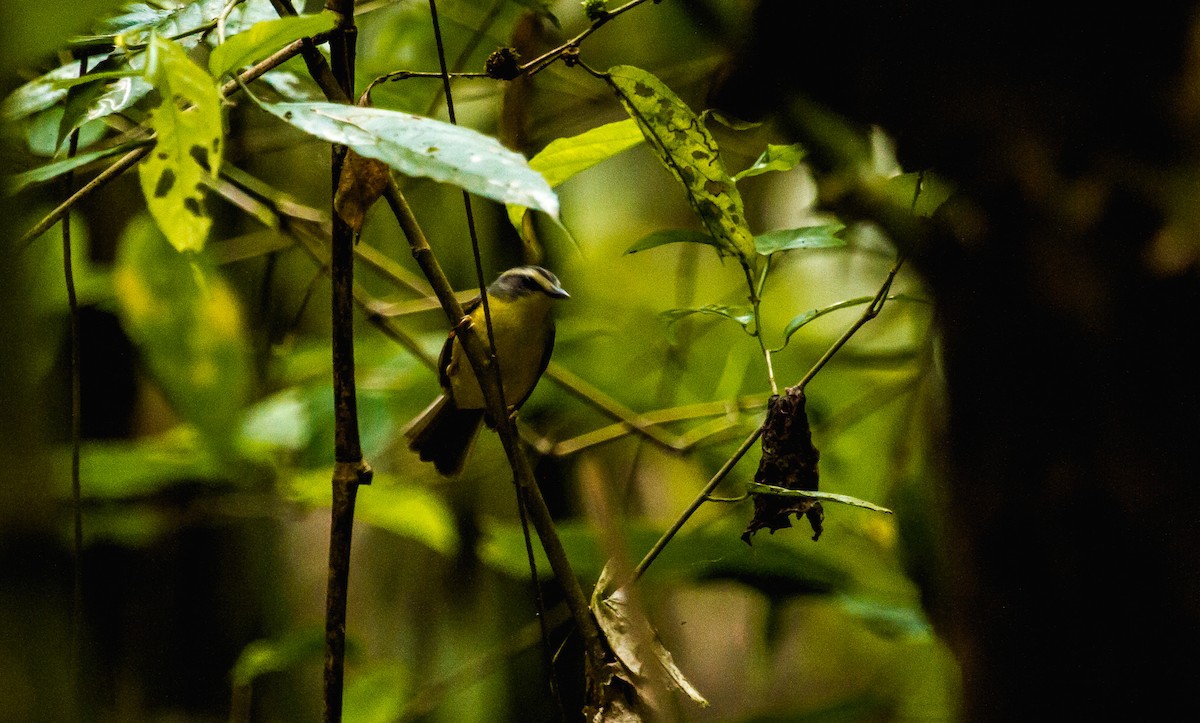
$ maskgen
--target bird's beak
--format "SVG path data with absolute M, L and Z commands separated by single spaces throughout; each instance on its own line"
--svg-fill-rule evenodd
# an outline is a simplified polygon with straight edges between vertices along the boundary
M 566 290 L 561 287 L 561 285 L 557 285 L 546 293 L 553 298 L 566 299 L 570 299 L 570 296 Z

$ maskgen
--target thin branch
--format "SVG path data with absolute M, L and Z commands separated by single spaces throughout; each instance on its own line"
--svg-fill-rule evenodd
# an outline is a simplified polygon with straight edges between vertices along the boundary
M 73 687 L 77 703 L 82 681 L 83 602 L 83 523 L 81 477 L 81 355 L 80 316 L 74 276 L 70 216 L 69 211 L 62 216 L 62 247 L 64 280 L 67 292 L 69 316 L 70 372 L 71 404 L 70 415 L 72 513 L 74 540 L 73 581 L 70 665 Z M 79 128 L 71 132 L 68 148 L 68 158 L 74 157 L 78 150 Z M 74 172 L 68 172 L 64 179 L 64 190 L 69 197 L 74 181 Z M 87 58 L 80 61 L 80 75 L 86 74 Z
M 590 26 L 572 38 L 553 49 L 530 61 L 519 66 L 521 73 L 531 75 L 536 74 L 570 51 L 577 48 L 582 41 L 610 21 L 622 14 L 646 2 L 646 0 L 632 0 L 624 5 L 610 11 L 593 21 Z
M 630 583 L 638 580 L 645 571 L 693 514 L 707 501 L 711 498 L 711 494 L 737 463 L 761 436 L 763 429 L 760 425 L 740 446 L 711 479 L 688 507 L 650 550 L 635 570 Z M 862 326 L 877 316 L 886 302 L 894 280 L 904 262 L 902 255 L 897 260 L 872 302 L 857 321 L 834 343 L 799 382 L 790 389 L 802 390 Z
M 324 720 L 328 723 L 341 721 L 344 681 L 346 614 L 355 502 L 359 486 L 371 483 L 371 467 L 363 459 L 358 422 L 355 378 L 353 313 L 354 307 L 354 231 L 338 214 L 333 212 L 330 273 L 332 285 L 332 354 L 335 422 L 335 465 L 332 482 L 332 499 L 325 623 Z M 312 73 L 324 90 L 329 84 L 327 70 L 333 78 L 334 86 L 345 100 L 353 97 L 356 28 L 354 24 L 353 0 L 328 0 L 327 7 L 337 15 L 336 29 L 330 39 L 331 68 L 310 42 L 301 50 Z M 346 146 L 334 145 L 331 150 L 332 188 L 336 191 L 347 151 Z M 291 9 L 288 0 L 278 0 L 276 8 Z
M 557 532 L 555 524 L 534 477 L 533 470 L 520 445 L 514 422 L 502 405 L 494 377 L 487 368 L 488 353 L 478 333 L 470 323 L 461 323 L 464 319 L 463 311 L 420 226 L 397 185 L 393 181 L 385 191 L 385 196 L 409 242 L 414 258 L 425 274 L 442 306 L 448 320 L 455 330 L 484 393 L 485 399 L 517 481 L 528 493 L 528 512 L 555 575 L 563 589 L 566 603 L 584 642 L 588 667 L 588 680 L 596 680 L 605 657 L 605 642 L 590 609 L 589 602 L 578 582 Z

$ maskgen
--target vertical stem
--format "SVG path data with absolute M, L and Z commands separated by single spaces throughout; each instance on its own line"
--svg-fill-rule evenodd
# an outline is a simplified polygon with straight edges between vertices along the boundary
M 83 539 L 81 487 L 81 357 L 78 302 L 74 280 L 69 210 L 62 216 L 62 247 L 64 280 L 67 291 L 69 312 L 71 406 L 70 411 L 70 434 L 72 450 L 71 469 L 71 482 L 74 532 L 73 545 L 74 551 L 70 665 L 74 692 L 77 699 L 82 687 L 83 594 Z M 73 157 L 77 154 L 79 133 L 77 129 L 70 134 L 68 157 Z M 66 196 L 71 197 L 74 172 L 67 172 L 64 183 Z M 80 63 L 80 76 L 87 72 L 86 56 Z
M 363 460 L 357 419 L 353 336 L 353 231 L 334 211 L 330 273 L 332 282 L 332 350 L 335 420 L 335 470 L 333 476 L 326 612 L 326 643 L 324 673 L 324 721 L 334 723 L 341 720 L 343 693 L 347 598 L 354 512 L 358 485 L 370 483 L 370 468 Z M 332 70 L 338 86 L 348 99 L 354 96 L 355 29 L 352 0 L 327 0 L 326 7 L 338 15 L 338 26 L 330 40 Z M 337 189 L 347 148 L 335 145 L 332 150 L 332 188 Z
M 765 361 L 772 394 L 778 396 L 778 388 L 774 373 L 771 352 L 766 346 L 762 331 L 760 312 L 760 299 L 761 281 L 765 280 L 766 272 L 764 268 L 763 278 L 756 282 L 749 266 L 743 266 L 748 286 L 753 313 L 755 328 L 754 334 L 758 342 Z

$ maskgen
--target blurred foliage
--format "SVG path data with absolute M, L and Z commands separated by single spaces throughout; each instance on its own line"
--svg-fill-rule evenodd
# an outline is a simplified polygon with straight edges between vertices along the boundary
M 440 80 L 417 77 L 376 85 L 373 105 L 332 122 L 299 61 L 293 59 L 251 86 L 286 124 L 240 94 L 225 100 L 223 127 L 205 123 L 206 139 L 224 138 L 205 163 L 183 144 L 166 167 L 192 174 L 174 209 L 155 207 L 162 169 L 143 195 L 128 177 L 86 199 L 72 215 L 80 303 L 117 316 L 136 353 L 113 358 L 116 341 L 90 336 L 84 359 L 103 358 L 137 377 L 131 399 L 101 373 L 84 376 L 84 417 L 124 432 L 85 441 L 82 454 L 86 585 L 82 708 L 91 719 L 222 719 L 242 705 L 257 720 L 317 720 L 319 682 L 311 629 L 321 618 L 333 428 L 327 280 L 295 227 L 330 221 L 329 147 L 300 130 L 370 148 L 386 132 L 351 115 L 414 113 L 445 119 Z M 701 111 L 707 86 L 744 31 L 750 2 L 664 3 L 635 8 L 584 40 L 580 57 L 592 68 L 614 67 L 614 86 L 561 62 L 513 83 L 464 78 L 453 86 L 462 131 L 441 123 L 414 143 L 526 156 L 546 180 L 517 175 L 475 208 L 486 273 L 534 259 L 557 272 L 573 299 L 560 307 L 555 364 L 521 412 L 523 432 L 544 454 L 537 469 L 576 570 L 589 591 L 607 562 L 635 564 L 760 420 L 769 385 L 760 341 L 782 386 L 795 383 L 856 318 L 895 262 L 892 240 L 875 224 L 839 219 L 818 205 L 819 187 L 801 149 L 768 124 L 753 127 Z M 930 456 L 941 407 L 931 310 L 921 280 L 905 269 L 880 317 L 864 327 L 807 389 L 824 491 L 879 502 L 896 516 L 831 504 L 819 544 L 795 528 L 741 542 L 751 503 L 707 503 L 649 570 L 631 603 L 645 610 L 677 665 L 712 707 L 668 696 L 664 715 L 684 720 L 807 721 L 945 720 L 954 717 L 957 668 L 924 616 L 911 561 L 935 559 L 939 538 L 926 510 L 940 489 Z M 379 204 L 365 215 L 358 245 L 389 257 L 404 277 L 359 260 L 358 279 L 372 314 L 357 318 L 358 411 L 376 482 L 360 492 L 348 631 L 359 652 L 348 666 L 347 721 L 555 719 L 538 645 L 519 632 L 535 620 L 529 568 L 508 469 L 495 435 L 482 435 L 461 479 L 442 479 L 405 449 L 399 431 L 438 391 L 429 364 L 446 336 L 440 309 L 421 303 L 423 287 L 396 223 Z M 12 178 L 13 239 L 62 199 L 63 173 L 84 179 L 138 142 L 148 114 L 163 143 L 162 113 L 193 114 L 204 104 L 148 92 L 175 71 L 214 99 L 215 73 L 263 56 L 292 37 L 264 0 L 249 0 L 228 17 L 222 45 L 213 23 L 224 2 L 131 4 L 106 23 L 107 4 L 88 6 L 91 24 L 57 22 L 49 11 L 6 11 L 31 37 L 3 54 L 9 75 L 3 171 Z M 27 458 L 8 472 L 49 501 L 30 505 L 24 523 L 42 530 L 22 541 L 59 560 L 71 557 L 65 300 L 56 228 L 21 250 L 9 245 L 4 269 L 18 350 L 2 362 L 6 384 L 42 394 L 8 410 L 42 404 L 44 424 L 30 424 Z M 497 46 L 515 46 L 527 60 L 587 27 L 580 2 L 445 0 L 438 5 L 451 64 L 474 72 Z M 475 279 L 459 190 L 430 178 L 484 190 L 496 171 L 465 181 L 416 154 L 400 182 L 452 282 L 469 292 Z M 361 2 L 357 88 L 392 70 L 434 70 L 437 60 L 425 2 Z M 174 567 L 226 605 L 159 610 L 173 634 L 152 650 L 138 649 L 137 621 L 153 601 L 129 599 L 133 574 Z M 949 188 L 901 170 L 880 139 L 840 127 L 866 178 L 902 209 L 928 216 Z M 37 719 L 62 681 L 36 682 L 38 671 L 63 651 L 62 626 L 45 626 L 54 644 L 26 650 L 1 689 L 19 719 Z M 73 48 L 99 48 L 87 68 L 112 75 L 72 86 L 80 63 L 52 61 L 49 51 L 91 29 Z M 615 425 L 614 406 L 656 423 L 657 440 L 622 427 L 596 444 L 588 435 Z M 736 499 L 752 477 L 753 451 L 717 492 Z M 690 128 L 680 143 L 645 144 L 634 123 L 650 134 L 670 124 Z M 563 655 L 555 665 L 569 711 L 580 673 Z M 77 126 L 86 160 L 67 161 L 61 130 Z M 157 47 L 177 66 L 144 66 L 138 42 Z M 203 204 L 200 225 L 176 226 L 190 202 Z M 550 652 L 572 637 L 561 624 L 551 628 Z M 373 152 L 390 164 L 417 146 Z M 163 599 L 178 599 L 182 582 L 170 577 Z M 196 681 L 185 696 L 162 679 Z M 555 367 L 587 381 L 581 393 Z M 326 26 L 316 15 L 301 30 Z M 540 581 L 552 605 L 554 583 Z M 56 592 L 57 615 L 70 604 Z

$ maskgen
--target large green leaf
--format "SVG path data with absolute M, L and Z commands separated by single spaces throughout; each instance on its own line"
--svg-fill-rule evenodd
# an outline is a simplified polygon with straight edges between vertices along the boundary
M 303 131 L 328 142 L 346 145 L 363 156 L 380 160 L 402 173 L 457 185 L 472 193 L 498 201 L 533 208 L 557 217 L 559 206 L 557 197 L 544 178 L 531 168 L 524 157 L 505 148 L 496 140 L 472 130 L 433 119 L 392 110 L 322 102 L 261 104 L 264 109 Z
M 152 113 L 148 124 L 156 131 L 157 141 L 154 149 L 139 166 L 141 185 L 151 213 L 171 244 L 181 251 L 203 249 L 212 221 L 203 205 L 210 180 L 219 172 L 222 150 L 221 96 L 215 81 L 201 68 L 190 60 L 178 44 L 155 35 L 151 39 L 146 72 L 162 97 L 162 102 Z
M 251 374 L 249 349 L 236 296 L 201 255 L 175 253 L 147 219 L 140 218 L 131 223 L 121 241 L 113 279 L 123 327 L 141 351 L 150 370 L 179 415 L 196 426 L 217 449 L 231 449 L 238 428 L 237 421 L 242 406 L 248 396 Z
M 529 165 L 543 175 L 550 186 L 555 187 L 571 177 L 642 142 L 644 138 L 636 122 L 632 118 L 599 126 L 572 137 L 555 139 L 529 161 Z
M 655 76 L 632 66 L 616 66 L 608 71 L 606 78 L 629 114 L 636 122 L 662 163 L 683 185 L 693 209 L 717 242 L 719 251 L 737 257 L 748 269 L 755 264 L 756 255 L 752 236 L 745 218 L 743 203 L 733 177 L 724 169 L 715 139 L 692 110 Z
M 232 36 L 215 48 L 209 58 L 209 72 L 216 78 L 227 72 L 234 71 L 260 57 L 264 56 L 297 39 L 314 35 L 333 28 L 337 17 L 328 11 L 318 14 L 278 18 L 256 23 L 243 33 Z
M 635 122 L 631 118 L 597 127 L 578 135 L 552 141 L 540 152 L 529 160 L 530 167 L 542 174 L 551 187 L 556 187 L 569 178 L 643 141 L 643 137 Z M 522 206 L 509 204 L 507 208 L 508 219 L 515 229 L 524 236 L 523 219 L 528 210 Z

